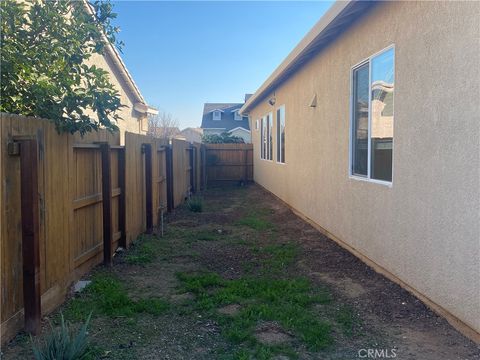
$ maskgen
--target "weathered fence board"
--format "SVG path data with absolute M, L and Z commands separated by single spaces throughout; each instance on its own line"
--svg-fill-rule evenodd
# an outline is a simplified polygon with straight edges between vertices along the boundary
M 172 141 L 173 174 L 174 184 L 173 193 L 174 207 L 176 207 L 182 203 L 189 195 L 191 190 L 190 175 L 191 170 L 190 165 L 191 148 L 190 144 L 182 140 L 174 139 Z
M 246 182 L 253 181 L 253 144 L 207 144 L 205 147 L 206 180 L 209 185 L 216 185 L 231 182 Z

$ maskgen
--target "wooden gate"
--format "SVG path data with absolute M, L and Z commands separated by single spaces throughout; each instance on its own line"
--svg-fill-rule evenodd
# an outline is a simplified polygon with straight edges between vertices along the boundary
M 207 183 L 209 186 L 226 184 L 230 183 L 247 182 L 253 181 L 253 144 L 205 144 L 205 162 Z

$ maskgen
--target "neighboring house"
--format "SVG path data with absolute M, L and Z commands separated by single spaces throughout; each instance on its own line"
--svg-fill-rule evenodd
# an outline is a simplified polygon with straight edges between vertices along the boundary
M 480 57 L 478 38 L 480 2 L 336 2 L 241 109 L 241 114 L 250 116 L 254 149 L 255 181 L 284 201 L 323 232 L 371 266 L 414 294 L 471 338 L 480 340 L 480 188 L 479 131 Z
M 121 104 L 125 106 L 117 111 L 121 118 L 117 123 L 120 133 L 121 144 L 124 140 L 125 131 L 141 134 L 146 134 L 148 130 L 148 122 L 147 115 L 159 113 L 156 109 L 149 107 L 139 90 L 132 77 L 121 58 L 119 53 L 115 46 L 110 44 L 105 47 L 104 55 L 94 54 L 88 62 L 89 65 L 94 65 L 107 71 L 110 76 L 110 81 L 120 93 Z M 91 11 L 90 7 L 86 6 L 87 11 Z M 93 118 L 96 114 L 91 112 Z
M 212 134 L 220 134 L 226 132 L 232 135 L 240 137 L 244 139 L 245 143 L 251 143 L 251 136 L 248 118 L 239 114 L 239 109 L 242 107 L 243 103 L 205 103 L 203 111 L 202 123 L 201 127 L 205 135 Z M 245 98 L 247 99 L 251 94 L 246 94 Z
M 176 137 L 176 138 L 188 141 L 188 142 L 193 143 L 193 142 L 200 143 L 202 142 L 203 129 L 201 128 L 195 128 L 190 127 L 183 129 Z

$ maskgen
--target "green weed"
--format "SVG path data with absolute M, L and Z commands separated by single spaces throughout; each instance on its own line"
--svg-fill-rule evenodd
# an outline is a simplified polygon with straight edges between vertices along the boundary
M 336 314 L 336 320 L 337 322 L 341 327 L 345 335 L 350 336 L 352 336 L 354 332 L 354 326 L 356 322 L 356 318 L 352 308 L 346 305 L 342 305 Z
M 167 302 L 158 298 L 141 299 L 137 301 L 130 298 L 126 290 L 120 281 L 110 275 L 99 274 L 94 277 L 91 284 L 85 288 L 83 292 L 71 300 L 67 305 L 65 312 L 68 317 L 73 320 L 78 320 L 83 318 L 91 312 L 95 315 L 105 315 L 111 317 L 131 317 L 139 313 L 148 313 L 154 315 L 159 315 L 165 312 L 169 307 Z
M 203 210 L 203 199 L 199 196 L 193 196 L 189 198 L 186 204 L 188 209 L 192 212 L 202 212 Z
M 125 257 L 126 262 L 130 264 L 141 265 L 145 265 L 152 262 L 156 257 L 156 249 L 154 244 L 148 239 L 144 237 L 140 237 L 135 242 Z
M 297 257 L 299 253 L 299 248 L 297 244 L 293 243 L 288 243 L 284 244 L 274 244 L 268 245 L 264 247 L 258 248 L 253 248 L 253 251 L 265 256 L 263 260 L 263 264 L 264 270 L 269 272 L 281 270 L 287 267 L 293 263 Z
M 332 327 L 328 322 L 317 319 L 309 306 L 315 303 L 325 304 L 331 302 L 331 297 L 326 291 L 320 290 L 314 291 L 308 279 L 303 278 L 287 279 L 255 278 L 244 278 L 233 280 L 224 280 L 216 273 L 188 274 L 182 274 L 177 274 L 186 289 L 196 294 L 195 308 L 200 311 L 205 311 L 212 316 L 216 316 L 223 329 L 224 336 L 231 341 L 238 344 L 246 343 L 258 345 L 254 337 L 255 326 L 261 321 L 277 321 L 286 329 L 293 332 L 312 350 L 324 349 L 334 341 L 331 334 Z M 236 303 L 242 306 L 238 314 L 234 316 L 220 316 L 215 312 L 218 307 Z
M 271 230 L 275 230 L 275 225 L 267 219 L 268 210 L 251 210 L 249 213 L 237 221 L 237 225 L 246 226 L 254 230 L 262 231 Z

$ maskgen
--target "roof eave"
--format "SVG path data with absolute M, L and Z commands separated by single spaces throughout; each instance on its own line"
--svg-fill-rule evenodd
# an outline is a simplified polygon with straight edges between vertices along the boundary
M 352 19 L 358 17 L 358 12 L 371 6 L 375 2 L 366 2 L 351 0 L 346 1 L 336 1 L 332 6 L 322 17 L 274 71 L 260 87 L 246 102 L 240 110 L 240 114 L 247 115 L 251 108 L 264 98 L 278 86 L 283 81 L 298 70 L 302 65 L 315 55 L 348 25 Z
M 106 43 L 105 50 L 105 55 L 107 55 L 115 66 L 116 66 L 130 93 L 134 96 L 135 100 L 134 103 L 138 102 L 148 106 L 133 78 L 129 72 L 118 51 L 112 43 L 108 39 L 104 34 L 103 36 L 104 40 Z M 83 0 L 84 7 L 91 16 L 95 17 L 95 14 L 90 4 L 85 0 Z M 149 109 L 155 109 L 149 107 Z

